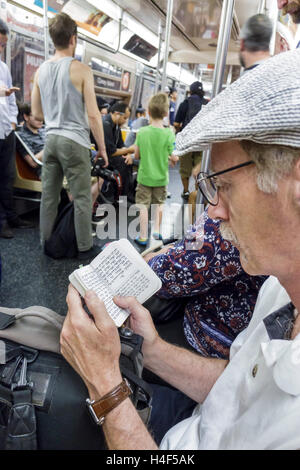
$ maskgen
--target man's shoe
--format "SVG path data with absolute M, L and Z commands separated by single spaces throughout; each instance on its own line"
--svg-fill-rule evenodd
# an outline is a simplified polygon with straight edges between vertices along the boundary
M 35 225 L 31 222 L 23 220 L 18 217 L 14 219 L 8 221 L 9 226 L 14 228 L 18 228 L 22 229 L 27 228 L 33 228 L 34 226 Z
M 9 239 L 14 237 L 14 235 L 12 231 L 9 227 L 6 221 L 3 224 L 0 234 L 0 237 L 3 238 Z
M 82 261 L 91 260 L 95 258 L 101 251 L 101 248 L 96 246 L 94 246 L 89 249 L 90 250 L 83 251 L 79 251 L 77 255 L 77 259 Z

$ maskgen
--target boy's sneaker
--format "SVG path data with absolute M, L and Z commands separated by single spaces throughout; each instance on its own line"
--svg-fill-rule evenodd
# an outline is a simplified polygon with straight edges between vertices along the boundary
M 135 240 L 136 243 L 142 246 L 146 246 L 148 242 L 148 239 L 146 238 L 136 237 Z

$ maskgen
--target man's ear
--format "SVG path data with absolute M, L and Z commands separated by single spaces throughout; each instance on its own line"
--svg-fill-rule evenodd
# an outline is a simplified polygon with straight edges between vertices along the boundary
M 72 47 L 76 46 L 76 39 L 77 39 L 76 35 L 72 35 L 70 41 L 70 43 L 69 43 Z
M 244 41 L 242 38 L 240 41 L 240 52 L 243 52 L 245 50 Z

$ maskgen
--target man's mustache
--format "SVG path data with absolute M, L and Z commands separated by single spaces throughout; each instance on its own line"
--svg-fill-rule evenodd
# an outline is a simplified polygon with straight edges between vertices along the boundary
M 223 238 L 231 242 L 236 246 L 238 246 L 238 241 L 236 236 L 230 227 L 228 223 L 224 222 L 223 221 L 220 225 L 220 232 Z

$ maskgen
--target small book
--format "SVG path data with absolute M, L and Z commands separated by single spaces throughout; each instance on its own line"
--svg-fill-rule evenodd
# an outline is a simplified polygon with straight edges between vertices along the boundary
M 86 290 L 93 290 L 104 303 L 108 312 L 118 328 L 121 326 L 129 315 L 130 312 L 120 308 L 114 303 L 113 298 L 115 295 L 126 296 L 134 296 L 142 304 L 161 288 L 162 283 L 159 278 L 127 239 L 121 239 L 111 243 L 88 265 L 75 270 L 69 277 L 70 282 L 84 298 Z

